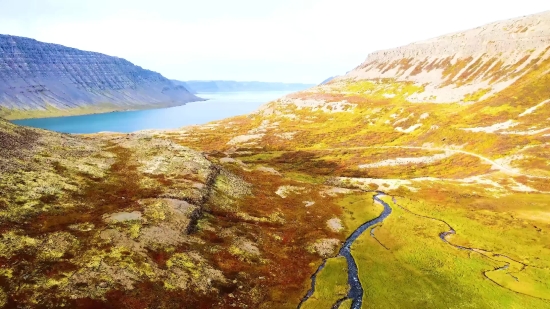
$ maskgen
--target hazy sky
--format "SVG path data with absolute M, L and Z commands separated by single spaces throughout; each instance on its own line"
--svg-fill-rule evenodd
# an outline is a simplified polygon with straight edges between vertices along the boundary
M 490 22 L 550 10 L 550 4 L 540 0 L 503 1 L 465 0 L 452 2 L 437 0 L 385 0 L 381 1 L 349 0 L 143 0 L 0 0 L 0 33 L 30 37 L 40 40 L 121 57 L 145 68 L 157 71 L 170 78 L 183 80 L 196 79 L 217 79 L 304 82 L 318 83 L 329 76 L 343 74 L 361 63 L 371 51 L 394 47 L 448 33 L 483 25 Z

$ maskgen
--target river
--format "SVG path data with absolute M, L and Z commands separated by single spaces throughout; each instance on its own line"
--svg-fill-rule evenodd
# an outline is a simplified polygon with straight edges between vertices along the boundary
M 357 263 L 351 252 L 351 247 L 356 240 L 360 236 L 368 229 L 384 221 L 392 212 L 392 208 L 380 198 L 387 195 L 382 192 L 376 192 L 377 194 L 373 198 L 374 202 L 378 203 L 384 207 L 382 213 L 377 217 L 364 223 L 349 236 L 340 250 L 338 254 L 346 259 L 348 268 L 348 280 L 349 290 L 347 296 L 337 301 L 332 308 L 336 309 L 340 307 L 340 304 L 346 300 L 350 299 L 352 300 L 351 309 L 359 309 L 362 307 L 363 299 L 363 287 L 359 279 L 359 275 Z M 311 278 L 312 282 L 311 288 L 307 293 L 298 306 L 298 309 L 314 294 L 316 286 L 316 281 L 318 273 L 326 266 L 326 260 L 324 260 L 322 264 L 312 276 Z

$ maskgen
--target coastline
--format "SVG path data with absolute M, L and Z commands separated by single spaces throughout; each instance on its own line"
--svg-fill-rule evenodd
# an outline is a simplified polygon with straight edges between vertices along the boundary
M 50 106 L 44 110 L 25 110 L 9 109 L 0 107 L 0 117 L 8 121 L 32 119 L 41 119 L 88 115 L 101 114 L 123 112 L 145 110 L 159 109 L 186 105 L 188 103 L 209 101 L 207 99 L 197 97 L 200 99 L 183 103 L 178 103 L 138 105 L 132 106 L 128 108 L 130 106 L 117 106 L 113 104 L 98 104 L 97 106 L 93 106 L 78 108 L 60 109 Z

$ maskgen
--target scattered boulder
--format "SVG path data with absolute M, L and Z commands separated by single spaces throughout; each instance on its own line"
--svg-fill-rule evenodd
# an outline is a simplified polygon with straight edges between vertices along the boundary
M 319 254 L 321 257 L 326 258 L 331 257 L 336 255 L 338 248 L 341 244 L 340 240 L 336 239 L 318 239 L 314 244 L 307 248 L 310 252 Z
M 330 230 L 334 232 L 341 232 L 344 228 L 342 221 L 338 218 L 334 218 L 327 221 L 327 225 Z
M 146 220 L 142 217 L 142 213 L 138 211 L 133 211 L 135 212 L 121 212 L 103 216 L 105 222 L 110 224 L 123 222 L 134 221 L 142 221 Z

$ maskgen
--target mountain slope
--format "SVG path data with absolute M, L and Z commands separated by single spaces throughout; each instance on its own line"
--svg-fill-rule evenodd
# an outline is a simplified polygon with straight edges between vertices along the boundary
M 157 132 L 142 132 L 134 134 L 105 134 L 93 136 L 75 136 L 16 126 L 0 118 L 0 308 L 7 308 L 202 308 L 293 308 L 301 293 L 299 287 L 309 276 L 308 264 L 315 261 L 316 256 L 308 251 L 307 244 L 320 238 L 344 239 L 344 234 L 322 229 L 336 206 L 324 198 L 327 208 L 313 211 L 315 218 L 308 220 L 308 225 L 299 224 L 310 214 L 285 206 L 295 198 L 275 195 L 276 186 L 289 186 L 295 183 L 276 174 L 259 170 L 248 172 L 234 168 L 220 156 L 208 156 L 158 136 Z M 296 240 L 294 235 L 306 235 L 313 226 L 319 231 Z M 321 202 L 321 197 L 313 196 L 314 200 Z M 320 190 L 313 185 L 311 191 Z
M 267 103 L 257 113 L 164 134 L 178 143 L 211 152 L 223 151 L 251 169 L 255 166 L 263 166 L 303 183 L 323 183 L 332 185 L 344 213 L 335 215 L 341 219 L 348 237 L 362 224 L 378 220 L 381 213 L 387 216 L 365 230 L 350 247 L 342 247 L 340 254 L 312 266 L 310 270 L 317 280 L 302 287 L 306 300 L 300 308 L 349 308 L 358 304 L 362 295 L 363 308 L 461 308 L 546 308 L 550 306 L 550 237 L 548 233 L 550 229 L 550 119 L 550 11 L 449 35 L 370 55 L 364 63 L 351 72 L 328 83 Z M 345 282 L 354 265 L 344 255 L 349 250 L 355 259 L 363 294 L 354 282 Z M 364 194 L 382 194 L 387 208 L 371 196 L 368 201 Z M 354 293 L 346 293 L 352 286 Z
M 171 80 L 175 85 L 182 86 L 186 88 L 190 93 L 195 94 L 197 93 L 189 87 L 189 85 L 185 82 L 177 80 Z
M 534 15 L 493 23 L 467 31 L 455 33 L 390 50 L 376 52 L 370 55 L 365 62 L 340 79 L 371 80 L 389 78 L 399 81 L 408 81 L 425 87 L 424 92 L 406 97 L 411 102 L 424 102 L 447 103 L 468 101 L 467 94 L 478 94 L 481 100 L 508 87 L 524 74 L 550 57 L 550 11 Z
M 54 44 L 44 43 L 31 39 L 0 34 L 0 114 L 11 118 L 28 115 L 37 115 L 83 113 L 180 105 L 187 102 L 199 100 L 182 86 L 175 84 L 158 73 L 143 69 L 123 59 L 92 52 L 83 51 Z
M 322 85 L 326 84 L 336 78 L 338 76 L 332 76 L 328 78 L 321 82 L 320 85 Z

